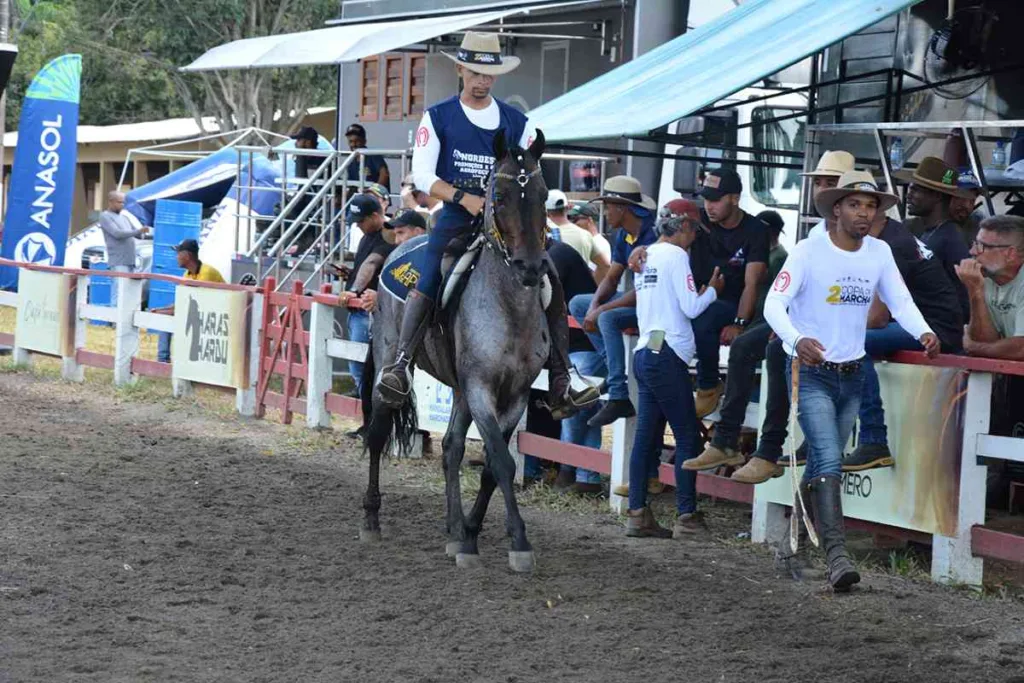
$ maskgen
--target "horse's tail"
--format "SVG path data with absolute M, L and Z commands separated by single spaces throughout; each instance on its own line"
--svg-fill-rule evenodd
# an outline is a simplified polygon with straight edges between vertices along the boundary
M 364 451 L 378 452 L 386 456 L 394 454 L 401 458 L 412 455 L 415 434 L 418 430 L 417 414 L 414 394 L 401 408 L 395 409 L 378 402 L 374 404 L 371 417 L 364 435 Z

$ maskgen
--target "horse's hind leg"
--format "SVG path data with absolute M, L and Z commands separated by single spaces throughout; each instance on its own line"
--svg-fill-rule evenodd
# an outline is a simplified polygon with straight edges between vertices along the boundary
M 369 468 L 368 485 L 363 504 L 365 513 L 363 526 L 360 530 L 360 539 L 364 541 L 379 541 L 381 537 L 379 521 L 379 512 L 381 501 L 379 485 L 380 461 L 383 451 L 387 444 L 392 430 L 393 416 L 391 409 L 379 403 L 374 405 L 372 416 L 366 435 L 366 444 L 369 451 Z
M 442 441 L 447 509 L 446 524 L 449 539 L 446 548 L 446 554 L 450 557 L 455 557 L 460 565 L 473 563 L 473 558 L 461 562 L 458 557 L 463 551 L 463 544 L 466 538 L 465 523 L 461 495 L 460 469 L 465 449 L 465 438 L 472 420 L 464 396 L 457 392 L 455 398 L 448 428 Z M 473 556 L 477 555 L 474 545 Z

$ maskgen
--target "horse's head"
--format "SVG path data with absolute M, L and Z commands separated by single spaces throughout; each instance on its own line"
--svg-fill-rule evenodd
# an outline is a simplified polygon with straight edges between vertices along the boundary
M 517 272 L 524 286 L 537 286 L 546 269 L 544 236 L 546 224 L 545 203 L 548 191 L 541 174 L 540 159 L 545 144 L 543 135 L 538 129 L 537 137 L 527 149 L 507 145 L 503 131 L 499 130 L 495 136 L 494 147 L 495 165 L 489 200 L 492 205 L 495 227 L 506 244 L 512 266 Z

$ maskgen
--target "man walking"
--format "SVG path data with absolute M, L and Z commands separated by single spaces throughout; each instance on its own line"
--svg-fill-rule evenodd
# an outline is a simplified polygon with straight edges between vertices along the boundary
M 820 192 L 815 203 L 820 215 L 834 217 L 837 226 L 825 238 L 800 241 L 774 283 L 765 303 L 765 316 L 790 355 L 799 357 L 798 419 L 810 448 L 802 486 L 807 492 L 827 559 L 829 582 L 835 591 L 846 591 L 861 579 L 846 550 L 841 498 L 841 457 L 857 414 L 864 383 L 864 343 L 869 308 L 876 293 L 898 321 L 933 356 L 939 351 L 939 340 L 926 323 L 903 282 L 888 245 L 867 235 L 877 212 L 891 208 L 898 198 L 878 190 L 870 173 L 855 171 L 844 174 L 836 188 Z
M 490 95 L 495 78 L 516 68 L 520 59 L 503 56 L 497 35 L 467 32 L 456 54 L 443 53 L 456 63 L 456 71 L 464 86 L 461 93 L 428 109 L 418 127 L 412 163 L 415 184 L 445 202 L 420 257 L 419 269 L 421 276 L 406 301 L 395 362 L 383 370 L 378 386 L 382 399 L 393 408 L 403 406 L 411 394 L 412 377 L 409 368 L 429 327 L 441 278 L 440 267 L 444 251 L 451 239 L 465 234 L 484 208 L 484 181 L 493 164 L 494 137 L 502 129 L 506 141 L 525 149 L 534 141 L 535 130 L 525 115 Z M 549 405 L 553 414 L 565 417 L 596 401 L 599 396 L 596 387 L 577 392 L 570 385 L 568 350 L 569 336 L 564 293 L 554 268 L 548 268 L 553 299 L 545 312 L 551 341 L 548 362 L 550 380 Z M 490 163 L 467 163 L 464 159 L 487 159 Z

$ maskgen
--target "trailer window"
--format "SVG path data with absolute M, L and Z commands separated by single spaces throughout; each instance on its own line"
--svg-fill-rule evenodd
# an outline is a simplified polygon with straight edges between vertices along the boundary
M 797 109 L 774 107 L 760 107 L 752 110 L 752 144 L 757 151 L 753 155 L 755 161 L 778 164 L 799 164 L 799 158 L 770 153 L 774 151 L 803 153 L 805 117 L 797 117 L 774 121 L 780 117 L 795 113 Z M 765 166 L 757 166 L 752 169 L 753 186 L 752 191 L 757 201 L 766 206 L 788 209 L 798 208 L 801 183 L 798 169 L 793 169 Z

